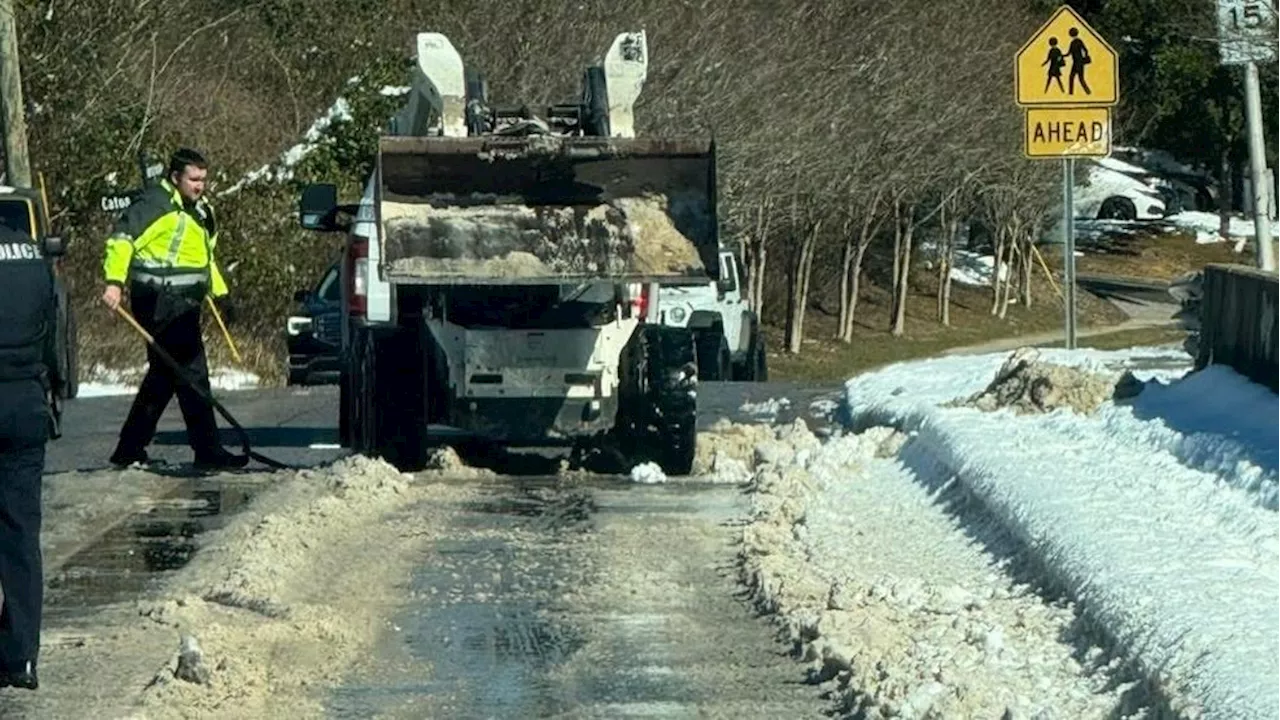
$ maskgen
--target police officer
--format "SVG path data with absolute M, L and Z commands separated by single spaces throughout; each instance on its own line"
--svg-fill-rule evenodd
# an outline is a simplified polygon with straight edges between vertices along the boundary
M 0 687 L 14 686 L 34 690 L 38 687 L 36 664 L 38 656 L 43 598 L 43 571 L 39 538 L 41 527 L 41 486 L 47 440 L 58 437 L 56 400 L 65 380 L 60 377 L 57 349 L 57 307 L 52 264 L 27 232 L 0 225 L 0 287 L 5 288 L 5 299 L 0 305 L 0 589 L 5 594 L 0 615 Z
M 198 151 L 181 148 L 172 155 L 165 176 L 144 189 L 141 195 L 123 212 L 106 244 L 104 267 L 106 285 L 102 300 L 114 310 L 119 305 L 127 283 L 132 311 L 138 321 L 206 394 L 211 392 L 200 324 L 202 303 L 207 295 L 223 303 L 229 291 L 215 260 L 218 231 L 212 207 L 202 198 L 208 163 Z M 213 408 L 148 346 L 149 365 L 110 460 L 118 466 L 149 462 L 145 448 L 153 438 L 159 418 L 176 393 L 198 468 L 219 469 L 244 466 L 248 459 L 225 451 L 218 439 Z

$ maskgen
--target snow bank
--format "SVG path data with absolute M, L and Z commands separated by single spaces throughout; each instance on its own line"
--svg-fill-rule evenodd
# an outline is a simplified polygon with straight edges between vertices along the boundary
M 1145 444 L 1172 455 L 1189 467 L 1214 474 L 1225 483 L 1251 495 L 1259 505 L 1274 511 L 1278 508 L 1277 488 L 1280 481 L 1277 441 L 1280 429 L 1276 394 L 1225 366 L 1212 365 L 1199 372 L 1190 374 L 1174 382 L 1150 382 L 1129 407 L 1115 406 L 1105 407 L 1102 416 L 1105 428 L 1118 434 L 1137 421 L 1142 421 L 1142 439 Z
M 1219 233 L 1221 227 L 1220 216 L 1214 213 L 1195 211 L 1186 211 L 1168 217 L 1167 221 L 1173 224 L 1175 228 L 1195 233 L 1197 244 L 1209 244 L 1227 241 Z M 1252 218 L 1234 215 L 1229 218 L 1228 236 L 1232 238 L 1252 238 L 1257 236 Z M 1272 237 L 1280 237 L 1280 224 L 1272 223 L 1271 231 Z
M 756 472 L 752 488 L 752 517 L 743 530 L 741 575 L 758 607 L 770 613 L 809 664 L 812 679 L 829 684 L 843 714 L 860 717 L 1049 717 L 1104 718 L 1123 703 L 1131 709 L 1145 704 L 1141 689 L 1122 676 L 1123 667 L 1078 635 L 1076 614 L 1069 604 L 1050 602 L 1008 574 L 1006 564 L 1015 551 L 1005 539 L 986 533 L 977 543 L 969 528 L 959 527 L 948 513 L 957 498 L 953 487 L 925 487 L 894 458 L 906 438 L 883 427 L 820 442 L 799 422 L 779 427 L 755 447 Z
M 114 370 L 95 365 L 88 373 L 90 380 L 80 383 L 77 398 L 130 395 L 135 394 L 146 370 L 146 366 L 124 370 Z M 255 374 L 232 368 L 211 368 L 210 375 L 211 388 L 216 391 L 230 391 L 256 389 L 260 384 L 260 378 Z
M 891 425 L 913 435 L 912 452 L 902 458 L 922 469 L 943 468 L 1032 551 L 1057 585 L 1068 591 L 1165 696 L 1175 712 L 1236 719 L 1276 717 L 1280 655 L 1276 609 L 1280 601 L 1280 576 L 1275 515 L 1264 498 L 1274 495 L 1277 398 L 1265 399 L 1218 369 L 1165 386 L 1154 385 L 1124 404 L 1106 403 L 1095 418 L 1064 411 L 1020 417 L 1006 410 L 989 413 L 969 408 L 937 406 L 981 390 L 1004 360 L 1004 355 L 950 357 L 898 364 L 847 382 L 845 419 L 855 427 Z M 1169 351 L 1112 352 L 1044 350 L 1048 359 L 1116 370 L 1137 360 L 1169 355 Z M 1175 380 L 1180 371 L 1135 371 L 1146 379 Z M 1228 424 L 1227 408 L 1240 407 L 1244 422 Z M 1208 394 L 1219 396 L 1192 411 L 1185 405 Z M 1181 415 L 1162 417 L 1171 407 L 1182 407 Z

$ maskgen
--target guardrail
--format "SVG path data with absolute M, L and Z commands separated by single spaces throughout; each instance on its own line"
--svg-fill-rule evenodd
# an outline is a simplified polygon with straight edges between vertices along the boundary
M 1277 353 L 1278 309 L 1280 294 L 1280 282 L 1276 273 L 1242 265 L 1210 264 L 1204 269 L 1200 321 L 1200 333 L 1196 370 L 1211 364 L 1229 365 L 1237 372 L 1276 392 L 1279 361 Z

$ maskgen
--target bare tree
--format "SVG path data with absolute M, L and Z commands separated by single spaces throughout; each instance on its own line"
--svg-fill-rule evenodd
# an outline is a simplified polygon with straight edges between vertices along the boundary
M 857 213 L 849 212 L 850 225 L 857 223 L 858 231 L 856 235 L 848 233 L 845 238 L 841 278 L 841 299 L 838 337 L 842 342 L 851 343 L 853 339 L 856 313 L 861 285 L 862 267 L 867 250 L 883 225 L 885 217 L 882 211 L 883 203 L 886 192 L 883 186 L 877 186 Z

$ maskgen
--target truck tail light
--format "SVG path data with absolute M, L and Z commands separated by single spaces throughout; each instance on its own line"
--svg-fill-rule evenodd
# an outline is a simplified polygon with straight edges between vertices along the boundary
M 347 256 L 348 269 L 346 274 L 347 280 L 348 311 L 351 315 L 363 317 L 367 312 L 368 262 L 368 241 L 351 242 Z
M 638 318 L 643 322 L 648 320 L 648 312 L 651 305 L 651 285 L 646 283 L 641 284 L 632 284 L 629 288 L 634 295 L 630 301 L 632 309 L 632 316 Z

